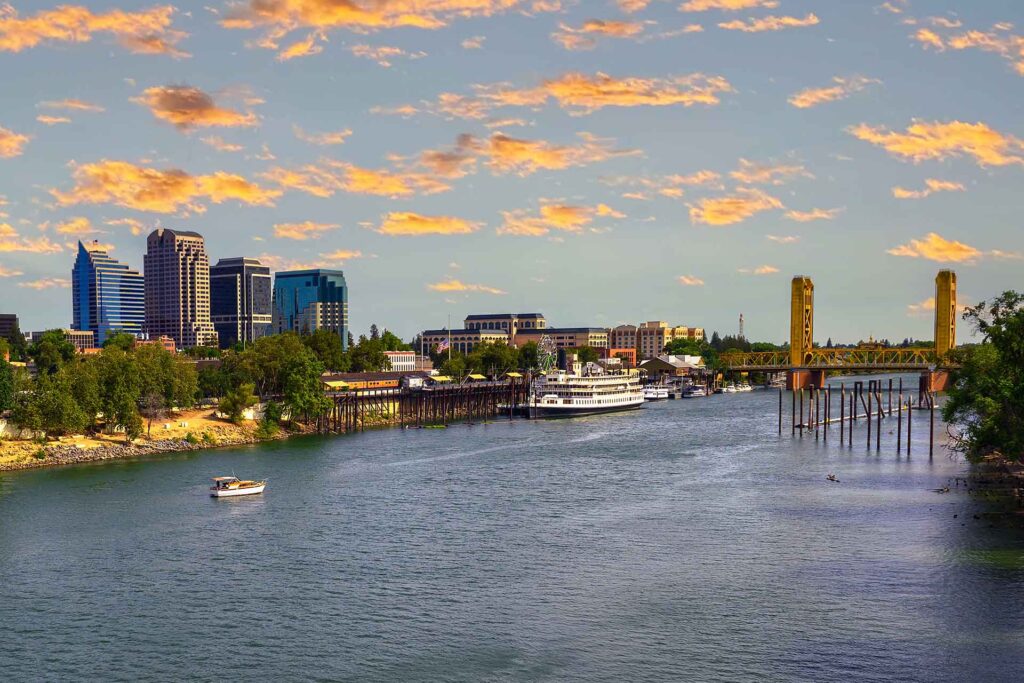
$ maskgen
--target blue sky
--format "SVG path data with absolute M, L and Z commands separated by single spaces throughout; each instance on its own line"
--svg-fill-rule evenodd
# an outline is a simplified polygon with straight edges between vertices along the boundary
M 64 5 L 23 1 L 0 13 L 0 67 L 5 75 L 0 125 L 0 288 L 3 310 L 19 313 L 25 330 L 69 324 L 71 314 L 69 274 L 79 236 L 113 246 L 113 255 L 140 269 L 146 234 L 156 226 L 196 230 L 206 237 L 210 257 L 260 256 L 276 267 L 315 264 L 343 269 L 350 285 L 351 324 L 358 334 L 374 322 L 406 337 L 474 312 L 540 311 L 558 325 L 609 325 L 655 319 L 732 333 L 742 311 L 749 338 L 785 340 L 790 276 L 813 276 L 817 293 L 816 337 L 852 341 L 869 336 L 931 338 L 933 278 L 940 267 L 958 271 L 962 301 L 969 303 L 1024 284 L 1020 189 L 1024 171 L 1024 7 L 1015 2 L 815 2 L 804 0 L 579 1 L 456 0 L 418 1 L 263 0 L 261 15 L 244 2 L 171 7 L 125 0 Z

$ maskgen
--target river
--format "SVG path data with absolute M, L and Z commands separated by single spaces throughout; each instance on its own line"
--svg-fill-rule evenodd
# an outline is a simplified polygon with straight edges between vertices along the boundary
M 973 518 L 982 505 L 961 492 L 934 492 L 967 469 L 943 451 L 928 459 L 926 412 L 915 417 L 913 455 L 896 456 L 887 427 L 881 454 L 867 451 L 860 431 L 853 447 L 777 433 L 776 393 L 756 392 L 653 404 L 633 413 L 556 421 L 501 421 L 436 430 L 385 430 L 344 437 L 307 437 L 257 446 L 0 475 L 0 679 L 21 680 L 620 681 L 1019 681 L 1024 663 L 1024 541 L 1019 533 Z M 212 475 L 229 474 L 270 479 L 264 496 L 212 500 L 206 490 Z

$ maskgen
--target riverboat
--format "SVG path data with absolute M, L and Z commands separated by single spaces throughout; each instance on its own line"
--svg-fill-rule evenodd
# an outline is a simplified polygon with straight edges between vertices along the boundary
M 266 486 L 266 481 L 242 480 L 233 476 L 222 476 L 213 478 L 214 485 L 210 487 L 211 497 L 228 497 L 259 494 L 263 492 Z
M 536 380 L 529 403 L 530 412 L 537 417 L 564 417 L 621 411 L 640 408 L 646 400 L 639 376 L 636 372 L 589 374 L 578 374 L 561 371 L 554 371 Z

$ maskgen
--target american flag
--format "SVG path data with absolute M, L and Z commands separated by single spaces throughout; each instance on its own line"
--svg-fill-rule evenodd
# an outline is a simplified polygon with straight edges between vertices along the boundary
M 435 351 L 439 353 L 448 349 L 450 345 L 449 339 L 442 340 L 437 346 Z

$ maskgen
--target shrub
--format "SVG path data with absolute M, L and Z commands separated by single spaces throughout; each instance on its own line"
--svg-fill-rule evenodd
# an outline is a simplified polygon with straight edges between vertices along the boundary
M 192 445 L 196 445 L 200 443 L 199 439 L 189 431 L 185 436 L 185 441 Z

